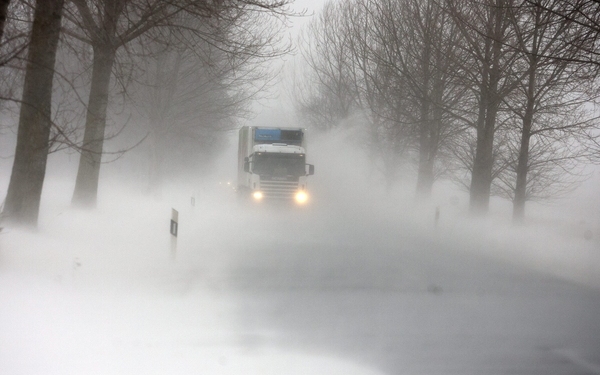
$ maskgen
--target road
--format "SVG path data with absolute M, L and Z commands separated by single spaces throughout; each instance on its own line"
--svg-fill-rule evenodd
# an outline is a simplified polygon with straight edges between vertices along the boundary
M 528 269 L 515 262 L 506 262 L 483 255 L 485 242 L 450 245 L 431 228 L 427 230 L 410 225 L 410 219 L 398 222 L 375 215 L 355 214 L 350 211 L 333 213 L 284 213 L 267 209 L 258 216 L 251 213 L 238 217 L 230 235 L 212 239 L 214 247 L 229 248 L 229 257 L 220 273 L 197 279 L 232 294 L 237 304 L 235 315 L 242 341 L 249 349 L 266 345 L 352 360 L 386 374 L 526 374 L 600 374 L 600 291 Z
M 416 211 L 401 211 L 386 202 L 359 206 L 337 202 L 316 204 L 309 210 L 271 208 L 240 211 L 236 206 L 214 200 L 199 201 L 196 206 L 180 209 L 180 233 L 173 259 L 167 229 L 170 212 L 140 199 L 139 205 L 90 214 L 74 212 L 57 215 L 43 233 L 7 232 L 0 239 L 0 374 L 214 374 L 225 375 L 250 374 L 405 375 L 600 374 L 600 290 L 556 277 L 539 264 L 513 257 L 514 249 L 497 257 L 503 243 L 492 244 L 475 225 L 465 239 L 449 230 L 451 221 L 445 215 L 437 228 Z M 143 212 L 132 219 L 130 212 Z

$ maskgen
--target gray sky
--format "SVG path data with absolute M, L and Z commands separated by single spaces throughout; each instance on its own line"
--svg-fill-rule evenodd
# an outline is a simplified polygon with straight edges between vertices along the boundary
M 314 9 L 316 10 L 323 6 L 323 4 L 327 1 L 325 0 L 295 0 L 293 6 L 294 9 Z
M 327 0 L 295 0 L 293 6 L 292 4 L 292 9 L 299 12 L 306 10 L 306 15 L 316 14 L 320 10 Z M 294 30 L 296 31 L 313 17 L 298 17 L 291 20 Z

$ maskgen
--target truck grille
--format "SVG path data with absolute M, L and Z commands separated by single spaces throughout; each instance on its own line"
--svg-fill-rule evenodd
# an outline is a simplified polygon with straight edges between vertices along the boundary
M 292 199 L 295 193 L 298 189 L 298 181 L 261 181 L 261 190 L 266 198 L 277 199 Z

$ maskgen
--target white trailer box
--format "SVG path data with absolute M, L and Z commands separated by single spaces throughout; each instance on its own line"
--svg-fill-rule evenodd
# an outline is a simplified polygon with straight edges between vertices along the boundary
M 251 199 L 258 202 L 265 200 L 287 200 L 302 204 L 306 203 L 308 199 L 307 184 L 307 176 L 314 174 L 314 166 L 306 163 L 306 130 L 302 128 L 255 127 L 243 126 L 239 132 L 238 165 L 238 180 L 237 189 L 241 197 Z

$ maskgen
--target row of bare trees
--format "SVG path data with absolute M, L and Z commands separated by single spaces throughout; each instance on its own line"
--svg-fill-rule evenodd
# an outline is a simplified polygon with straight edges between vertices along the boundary
M 399 160 L 413 161 L 417 177 L 417 195 L 428 198 L 437 177 L 445 176 L 465 185 L 470 194 L 470 208 L 473 213 L 487 213 L 491 195 L 497 194 L 513 200 L 513 218 L 520 220 L 524 217 L 525 201 L 553 197 L 572 188 L 581 177 L 583 163 L 597 158 L 597 140 L 599 125 L 593 108 L 597 95 L 598 52 L 596 48 L 599 39 L 597 2 L 582 0 L 567 2 L 548 0 L 331 0 L 303 33 L 303 55 L 308 65 L 302 85 L 296 86 L 295 96 L 298 113 L 313 126 L 325 130 L 342 124 L 353 116 L 363 116 L 369 124 L 365 142 L 382 166 L 389 185 L 397 178 Z
M 22 54 L 13 53 L 16 68 L 25 65 L 23 79 L 15 91 L 20 99 L 11 98 L 18 106 L 20 113 L 13 168 L 2 215 L 4 221 L 36 226 L 48 154 L 57 142 L 81 154 L 72 203 L 82 207 L 95 207 L 101 170 L 111 106 L 127 102 L 127 111 L 139 114 L 147 120 L 147 135 L 153 155 L 151 185 L 157 185 L 160 175 L 161 152 L 179 139 L 205 141 L 215 131 L 231 125 L 234 118 L 244 115 L 250 99 L 259 93 L 271 74 L 262 65 L 266 60 L 285 52 L 289 49 L 279 32 L 285 25 L 285 18 L 291 13 L 288 7 L 290 0 L 36 0 L 5 0 L 0 3 L 0 24 L 4 31 L 5 20 L 27 35 Z M 81 113 L 82 125 L 76 126 L 77 116 L 59 116 L 66 109 Z M 2 50 L 3 56 L 9 56 L 10 36 L 4 35 Z M 2 76 L 19 76 L 19 71 L 6 66 Z

